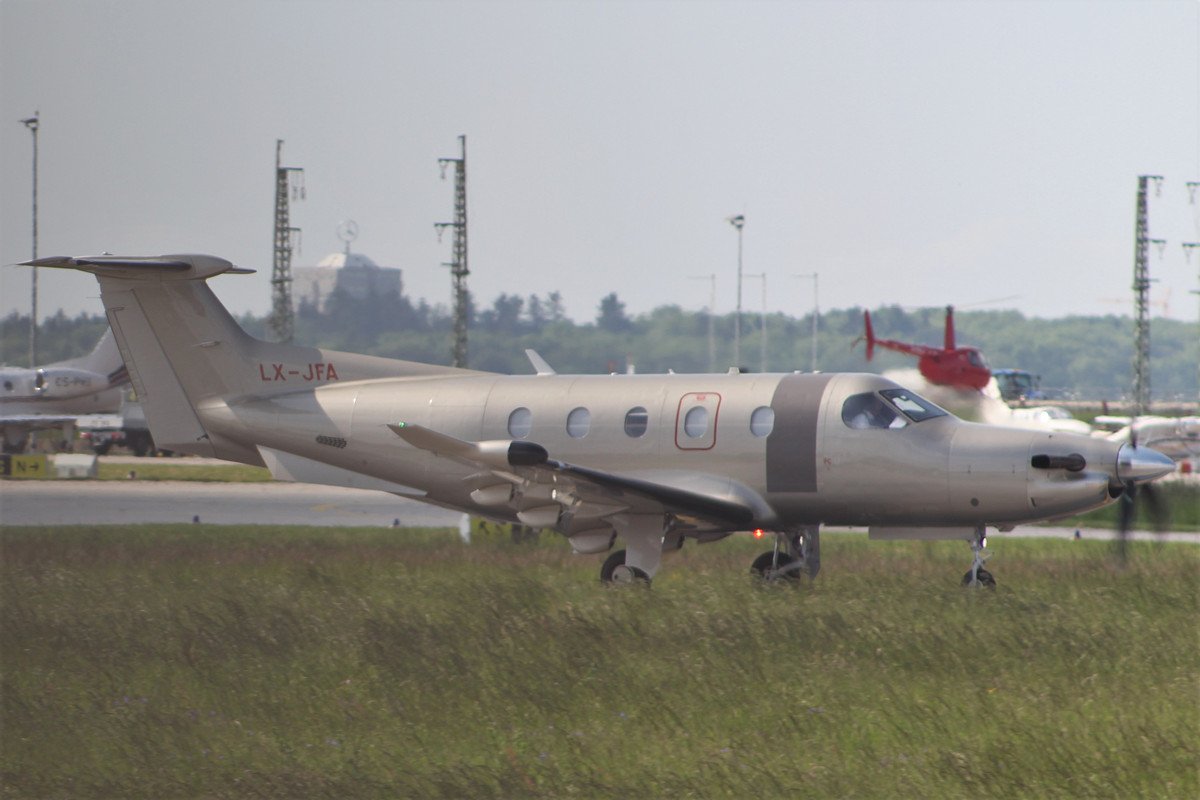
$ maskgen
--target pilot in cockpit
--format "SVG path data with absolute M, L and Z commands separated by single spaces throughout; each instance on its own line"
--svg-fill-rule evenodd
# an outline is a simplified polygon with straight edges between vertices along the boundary
M 902 417 L 890 406 L 874 393 L 865 393 L 849 397 L 843 405 L 842 417 L 845 424 L 854 429 L 885 429 L 891 427 L 902 427 L 905 423 Z

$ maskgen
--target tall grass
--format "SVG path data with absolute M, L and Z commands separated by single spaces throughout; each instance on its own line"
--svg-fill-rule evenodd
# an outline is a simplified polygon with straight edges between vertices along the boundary
M 1002 541 L 990 566 L 1001 583 L 994 593 L 959 588 L 970 554 L 961 543 L 869 543 L 860 535 L 826 535 L 822 576 L 800 586 L 760 586 L 749 581 L 747 564 L 762 545 L 742 539 L 686 550 L 670 559 L 651 589 L 603 589 L 596 580 L 599 559 L 573 557 L 562 543 L 479 542 L 468 547 L 442 532 L 186 526 L 0 529 L 3 798 L 488 797 L 1195 797 L 1200 794 L 1199 548 L 1134 543 L 1129 567 L 1118 569 L 1106 544 L 1094 542 Z

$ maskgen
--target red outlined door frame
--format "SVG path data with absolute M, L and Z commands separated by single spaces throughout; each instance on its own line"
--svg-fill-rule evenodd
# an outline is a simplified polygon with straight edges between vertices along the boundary
M 709 450 L 715 447 L 721 394 L 714 392 L 690 392 L 681 396 L 677 409 L 675 427 L 675 446 L 681 450 L 700 451 Z M 699 437 L 688 436 L 684 429 L 687 412 L 699 407 L 706 409 L 708 418 L 704 435 Z

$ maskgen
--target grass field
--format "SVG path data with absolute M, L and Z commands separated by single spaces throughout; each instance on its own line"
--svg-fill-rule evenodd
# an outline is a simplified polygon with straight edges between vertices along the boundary
M 603 589 L 596 581 L 599 558 L 574 558 L 560 541 L 521 545 L 498 540 L 463 546 L 447 532 L 184 526 L 1 529 L 2 798 L 698 797 L 1035 798 L 1200 797 L 1200 547 L 1134 543 L 1129 567 L 1119 571 L 1104 543 L 1010 540 L 990 563 L 1001 585 L 994 592 L 959 588 L 970 554 L 961 543 L 869 543 L 862 535 L 826 535 L 820 579 L 797 587 L 754 585 L 746 571 L 760 544 L 744 538 L 687 549 L 670 559 L 652 588 Z

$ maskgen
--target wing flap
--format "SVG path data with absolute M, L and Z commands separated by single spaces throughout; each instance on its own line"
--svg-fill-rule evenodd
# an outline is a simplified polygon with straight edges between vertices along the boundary
M 592 522 L 624 513 L 646 514 L 669 513 L 706 526 L 737 530 L 774 516 L 767 504 L 745 487 L 693 473 L 671 473 L 655 477 L 626 475 L 551 459 L 546 449 L 532 442 L 505 440 L 470 442 L 418 425 L 402 423 L 387 426 L 399 437 L 414 447 L 470 466 L 486 468 L 495 479 L 489 483 L 482 474 L 472 477 L 482 483 L 473 495 L 482 505 L 509 506 L 548 527 L 551 507 L 572 520 Z

